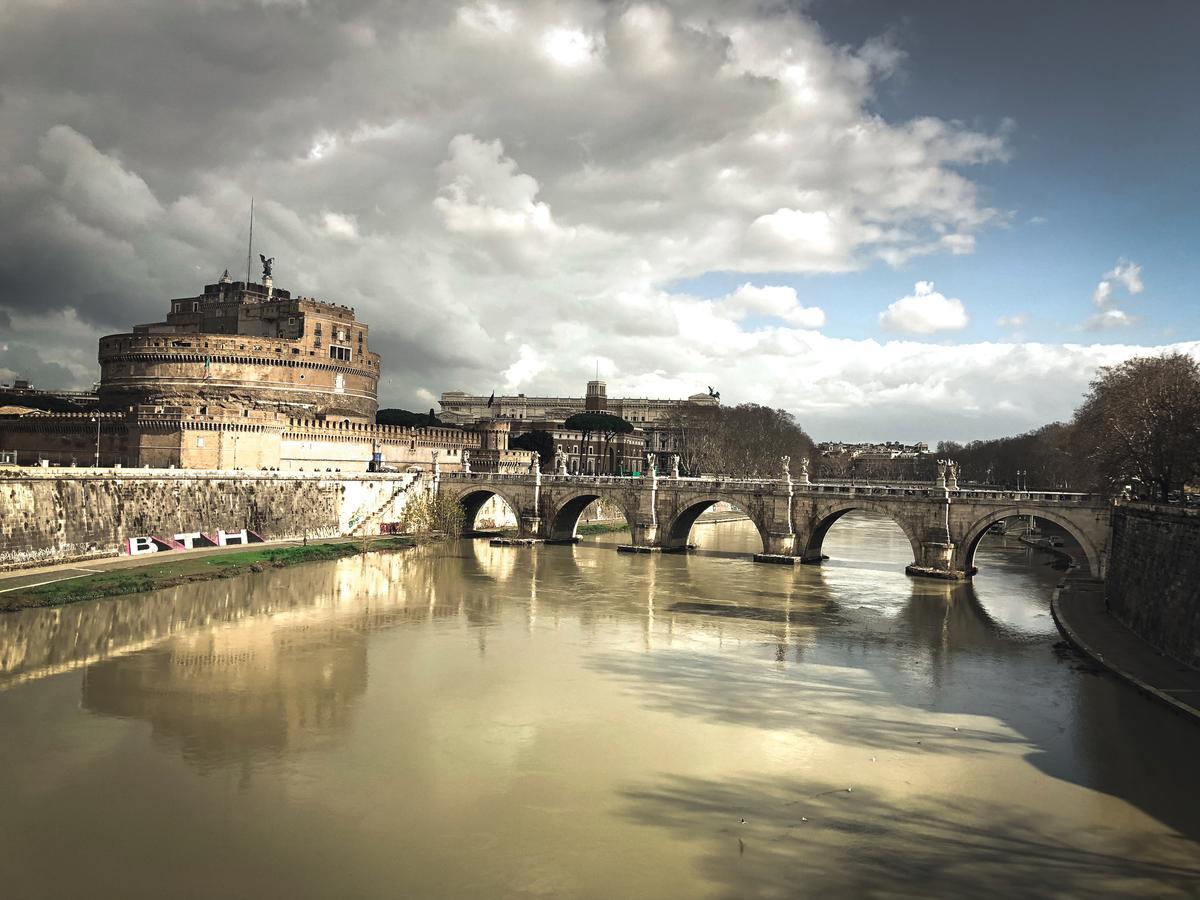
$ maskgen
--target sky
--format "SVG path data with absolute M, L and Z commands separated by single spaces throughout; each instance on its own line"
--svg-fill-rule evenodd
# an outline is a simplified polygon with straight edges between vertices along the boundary
M 97 338 L 164 317 L 169 299 L 196 295 L 225 270 L 244 278 L 249 200 L 255 197 L 255 251 L 274 257 L 277 287 L 355 307 L 383 361 L 380 404 L 425 410 L 445 391 L 578 395 L 598 367 L 611 396 L 683 397 L 715 386 L 726 403 L 755 402 L 788 409 L 816 440 L 969 440 L 1017 433 L 1070 417 L 1101 366 L 1174 349 L 1200 357 L 1200 310 L 1196 305 L 1200 124 L 1193 92 L 1200 79 L 1200 5 L 1188 0 L 952 3 L 930 0 L 451 2 L 376 0 L 0 0 L 0 382 L 23 376 L 46 388 L 88 388 L 97 378 Z

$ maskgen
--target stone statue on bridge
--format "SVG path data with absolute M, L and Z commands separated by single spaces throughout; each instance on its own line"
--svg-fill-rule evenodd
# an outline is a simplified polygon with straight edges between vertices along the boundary
M 808 457 L 801 457 L 800 464 L 800 475 L 799 482 L 802 484 L 810 484 L 809 463 Z
M 559 475 L 567 475 L 568 471 L 567 456 L 560 445 L 555 449 L 555 472 Z
M 947 485 L 946 477 L 947 471 L 947 460 L 940 458 L 937 462 L 937 477 L 935 483 L 935 488 L 946 489 Z
M 680 458 L 679 454 L 672 454 L 670 458 L 671 463 L 670 473 L 671 477 L 676 479 L 680 478 Z
M 791 459 L 790 455 L 784 455 L 780 457 L 782 473 L 781 471 L 782 480 L 791 483 L 790 461 Z
M 534 452 L 529 460 L 528 471 L 529 474 L 538 474 L 540 471 L 538 454 Z
M 469 450 L 464 449 L 462 453 L 462 471 L 469 474 L 471 472 L 470 463 L 470 457 Z
M 948 472 L 947 489 L 955 491 L 959 490 L 959 465 L 956 461 L 948 460 L 947 463 Z
M 646 453 L 646 462 L 644 475 L 647 475 L 652 477 L 656 475 L 656 463 L 657 461 L 656 454 L 652 453 Z

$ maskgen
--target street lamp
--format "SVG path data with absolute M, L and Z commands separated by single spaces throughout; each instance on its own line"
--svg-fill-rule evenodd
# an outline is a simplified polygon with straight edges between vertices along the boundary
M 96 424 L 95 452 L 94 455 L 94 466 L 99 469 L 100 463 L 100 443 L 101 421 L 98 415 L 92 419 Z

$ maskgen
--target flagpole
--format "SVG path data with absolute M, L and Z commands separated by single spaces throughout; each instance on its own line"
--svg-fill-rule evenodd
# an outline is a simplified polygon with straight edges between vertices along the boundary
M 252 195 L 250 211 L 249 233 L 248 242 L 247 262 L 246 287 L 249 287 L 250 281 L 252 258 L 253 227 L 254 211 L 254 199 Z

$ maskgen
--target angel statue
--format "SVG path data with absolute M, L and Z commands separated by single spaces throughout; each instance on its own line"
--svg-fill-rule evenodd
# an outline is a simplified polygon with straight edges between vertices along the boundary
M 650 475 L 655 474 L 656 468 L 656 454 L 652 453 L 646 453 L 646 461 L 645 474 Z
M 791 474 L 790 471 L 790 455 L 784 455 L 779 459 L 781 460 L 782 474 L 784 479 L 789 479 Z
M 263 254 L 259 253 L 261 262 L 262 260 L 263 274 L 264 277 L 271 277 L 273 267 L 274 257 L 268 258 Z

